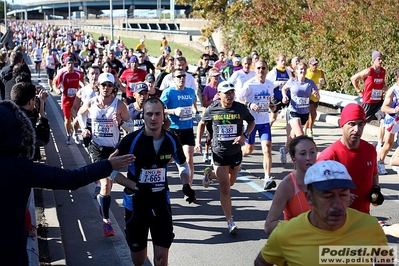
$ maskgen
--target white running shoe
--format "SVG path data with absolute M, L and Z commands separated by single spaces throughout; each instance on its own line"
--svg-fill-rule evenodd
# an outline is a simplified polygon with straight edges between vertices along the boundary
M 287 162 L 286 153 L 284 149 L 284 147 L 280 147 L 279 151 L 280 153 L 280 160 L 282 164 L 285 164 Z
M 79 139 L 78 134 L 74 133 L 76 134 L 73 134 L 73 137 L 75 144 L 79 145 L 80 144 L 80 140 Z
M 387 173 L 386 168 L 385 170 L 385 166 L 383 162 L 378 162 L 377 165 L 378 170 L 378 174 L 382 175 L 386 175 Z
M 228 230 L 229 234 L 233 235 L 236 234 L 239 229 L 238 228 L 233 221 L 233 220 L 232 218 L 229 222 L 228 220 Z
M 383 146 L 382 144 L 378 144 L 377 143 L 376 148 L 377 153 L 379 153 L 381 150 Z

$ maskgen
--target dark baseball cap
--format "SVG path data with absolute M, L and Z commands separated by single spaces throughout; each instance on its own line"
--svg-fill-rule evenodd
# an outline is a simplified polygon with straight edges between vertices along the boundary
M 145 81 L 150 82 L 155 81 L 155 77 L 152 73 L 148 73 L 145 78 Z

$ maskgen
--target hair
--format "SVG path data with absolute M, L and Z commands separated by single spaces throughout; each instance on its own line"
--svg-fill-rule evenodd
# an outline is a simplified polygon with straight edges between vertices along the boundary
M 244 60 L 252 62 L 252 57 L 248 56 L 245 57 L 241 60 L 244 61 Z
M 297 65 L 295 70 L 297 70 L 300 66 L 304 66 L 306 69 L 308 66 L 304 61 L 300 61 Z
M 31 83 L 31 77 L 29 73 L 24 71 L 20 73 L 16 76 L 15 77 L 15 82 L 17 83 L 24 82 Z
M 302 141 L 304 140 L 308 140 L 312 142 L 316 148 L 317 151 L 317 146 L 313 139 L 305 135 L 301 135 L 293 139 L 292 140 L 289 145 L 289 153 L 292 158 L 296 157 L 295 156 L 295 149 L 298 144 Z
M 23 56 L 22 52 L 18 51 L 15 51 L 11 53 L 10 58 L 10 64 L 13 65 L 18 64 L 16 63 L 21 63 L 23 60 Z
M 184 56 L 180 56 L 175 58 L 175 63 L 179 62 L 177 61 L 182 61 L 187 62 L 185 57 Z
M 102 69 L 104 69 L 104 66 L 107 65 L 108 65 L 109 68 L 112 69 L 112 63 L 109 61 L 105 61 L 104 63 L 103 61 Z
M 25 105 L 36 96 L 36 88 L 32 83 L 24 82 L 19 82 L 21 83 L 17 83 L 12 87 L 10 95 L 11 96 L 11 100 L 17 104 L 19 106 L 23 106 Z
M 207 84 L 210 83 L 211 77 L 212 79 L 212 75 L 215 71 L 216 72 L 220 71 L 216 68 L 214 67 L 210 69 L 209 69 L 207 77 L 207 81 L 206 82 Z
M 172 77 L 175 77 L 175 73 L 178 71 L 184 72 L 185 74 L 185 70 L 183 69 L 174 69 L 172 73 Z
M 259 58 L 257 62 L 255 63 L 260 63 L 258 62 L 263 63 L 267 66 L 265 67 L 268 67 L 267 61 L 262 58 Z
M 163 114 L 161 115 L 165 116 L 165 106 L 164 104 L 159 98 L 155 97 L 153 98 L 149 98 L 145 101 L 144 102 L 142 106 L 143 112 L 144 115 L 145 113 L 145 109 L 146 109 L 145 107 L 149 104 L 153 104 L 160 103 L 162 106 L 162 112 Z
M 281 57 L 285 57 L 286 59 L 286 55 L 282 53 L 281 53 L 277 55 L 276 60 L 277 62 L 280 58 Z
M 209 54 L 208 54 L 205 53 L 201 55 L 201 59 L 204 59 L 204 57 L 208 57 L 209 58 L 210 57 Z

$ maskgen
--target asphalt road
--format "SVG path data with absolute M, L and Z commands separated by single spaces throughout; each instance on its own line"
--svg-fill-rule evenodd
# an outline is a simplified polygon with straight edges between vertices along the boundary
M 264 221 L 272 201 L 274 191 L 265 192 L 262 188 L 263 182 L 259 177 L 263 176 L 262 163 L 262 153 L 258 142 L 254 153 L 244 158 L 242 169 L 236 183 L 232 188 L 231 193 L 234 219 L 240 231 L 234 236 L 228 234 L 227 225 L 220 205 L 218 187 L 217 183 L 211 184 L 209 188 L 204 188 L 201 183 L 203 170 L 207 165 L 203 163 L 201 154 L 195 154 L 195 174 L 193 188 L 197 194 L 197 201 L 190 205 L 184 201 L 180 182 L 174 165 L 170 165 L 169 180 L 171 193 L 175 238 L 169 252 L 169 265 L 177 266 L 182 265 L 205 265 L 210 266 L 253 265 L 253 261 L 269 236 L 263 232 Z M 46 218 L 49 222 L 49 240 L 52 265 L 88 266 L 109 265 L 133 265 L 130 258 L 130 253 L 125 241 L 123 232 L 124 224 L 124 210 L 121 204 L 123 195 L 121 186 L 115 183 L 112 190 L 111 218 L 117 236 L 105 238 L 102 234 L 102 220 L 98 213 L 98 205 L 91 195 L 94 190 L 94 183 L 74 191 L 45 191 Z M 50 121 L 53 140 L 45 149 L 48 164 L 68 168 L 75 168 L 89 163 L 89 158 L 83 146 L 74 144 L 66 145 L 62 114 L 59 105 L 60 97 L 53 94 L 47 101 L 47 114 Z M 380 177 L 381 187 L 386 199 L 385 203 L 378 207 L 371 207 L 371 215 L 391 223 L 399 223 L 399 216 L 397 211 L 398 195 L 398 176 L 387 166 L 388 175 Z M 341 130 L 337 125 L 336 117 L 338 116 L 334 110 L 321 109 L 329 115 L 321 115 L 315 126 L 314 138 L 320 152 L 340 137 Z M 273 165 L 272 172 L 278 184 L 283 177 L 293 170 L 293 163 L 280 164 L 278 149 L 285 141 L 285 125 L 283 120 L 279 120 L 272 128 L 273 140 Z M 376 142 L 376 127 L 366 127 L 363 138 L 371 142 Z M 153 257 L 151 241 L 149 241 L 147 265 L 152 265 Z M 398 238 L 388 237 L 390 243 L 398 245 Z M 47 87 L 42 71 L 41 85 Z M 34 80 L 37 80 L 37 75 L 33 74 Z

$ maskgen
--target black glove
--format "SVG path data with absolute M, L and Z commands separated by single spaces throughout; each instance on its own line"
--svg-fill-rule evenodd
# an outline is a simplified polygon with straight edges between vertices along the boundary
M 153 184 L 149 183 L 139 183 L 139 182 L 136 184 L 136 188 L 137 187 L 139 192 L 151 193 L 152 191 Z
M 191 188 L 189 184 L 184 184 L 182 190 L 185 196 L 186 194 L 187 198 L 186 201 L 189 203 L 191 203 L 195 201 L 196 199 L 195 195 L 195 191 Z
M 381 205 L 384 201 L 384 197 L 382 193 L 381 192 L 380 186 L 376 185 L 374 185 L 370 194 L 370 202 L 374 205 Z M 374 195 L 378 196 L 375 198 L 373 198 L 373 194 Z

